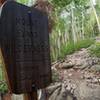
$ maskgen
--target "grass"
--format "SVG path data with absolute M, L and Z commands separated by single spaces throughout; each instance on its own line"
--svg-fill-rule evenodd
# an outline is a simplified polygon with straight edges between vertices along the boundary
M 61 49 L 60 54 L 58 57 L 58 59 L 62 59 L 67 55 L 74 53 L 74 52 L 79 50 L 83 48 L 87 48 L 91 45 L 94 44 L 94 40 L 92 39 L 84 39 L 86 40 L 81 40 L 76 43 L 70 42 L 66 45 L 67 44 L 62 45 Z

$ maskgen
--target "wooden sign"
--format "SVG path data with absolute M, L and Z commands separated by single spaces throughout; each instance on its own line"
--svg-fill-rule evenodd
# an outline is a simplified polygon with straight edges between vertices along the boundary
M 42 13 L 34 8 L 35 9 L 30 9 L 30 8 L 20 4 L 13 1 L 8 1 L 5 5 L 2 11 L 2 14 L 0 20 L 0 42 L 1 48 L 3 55 L 5 63 L 6 69 L 8 76 L 12 92 L 17 94 L 30 92 L 34 91 L 34 88 L 37 89 L 45 88 L 47 86 L 51 83 L 51 70 L 50 51 L 49 37 L 48 28 L 48 20 L 47 16 Z

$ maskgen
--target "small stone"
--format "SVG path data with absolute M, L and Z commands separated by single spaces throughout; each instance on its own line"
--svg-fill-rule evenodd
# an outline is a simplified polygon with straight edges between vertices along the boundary
M 84 75 L 85 78 L 87 79 L 91 79 L 91 76 L 87 74 L 88 75 Z
M 69 91 L 71 90 L 71 89 L 70 85 L 69 85 L 65 88 Z
M 87 79 L 86 82 L 88 83 L 92 83 L 92 80 L 91 79 Z
M 84 74 L 83 70 L 81 73 Z
M 92 83 L 98 83 L 98 79 L 96 78 L 95 77 L 92 81 Z
M 100 79 L 98 79 L 98 82 L 100 82 Z
M 84 79 L 84 76 L 79 77 L 82 79 Z
M 68 77 L 72 76 L 72 73 L 71 73 L 67 75 L 70 76 Z
M 76 89 L 77 87 L 74 83 L 73 85 L 73 89 Z
M 74 89 L 71 89 L 71 93 L 73 94 L 74 93 Z
M 65 62 L 63 63 L 62 64 L 61 68 L 64 69 L 68 69 L 73 67 L 75 65 L 71 62 L 67 63 Z
M 71 70 L 70 68 L 70 71 L 74 71 L 73 67 Z

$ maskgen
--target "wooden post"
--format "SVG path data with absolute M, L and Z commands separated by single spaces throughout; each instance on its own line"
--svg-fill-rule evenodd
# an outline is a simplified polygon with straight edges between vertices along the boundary
M 29 93 L 26 93 L 24 96 L 24 100 L 38 100 L 37 89 L 36 87 L 32 87 L 33 91 Z
M 38 100 L 37 93 L 35 90 L 34 92 L 25 94 L 24 96 L 24 100 Z

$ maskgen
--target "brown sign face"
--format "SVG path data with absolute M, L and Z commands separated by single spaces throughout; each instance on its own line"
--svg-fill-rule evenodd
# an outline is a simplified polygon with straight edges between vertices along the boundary
M 51 82 L 52 81 L 51 76 L 51 69 L 50 52 L 48 28 L 48 19 L 46 15 L 35 9 L 30 9 L 29 7 L 21 5 L 20 4 L 13 1 L 8 1 L 10 2 L 7 2 L 0 19 L 0 44 L 2 51 L 3 56 L 5 61 L 5 66 L 10 82 L 11 90 L 12 92 L 17 94 L 29 92 L 32 92 L 34 87 L 38 89 L 44 88 L 48 86 Z

